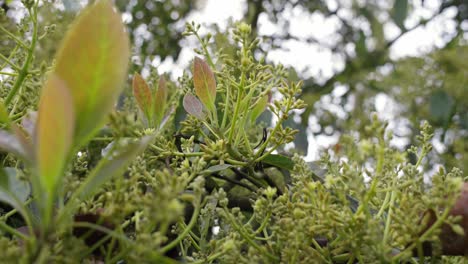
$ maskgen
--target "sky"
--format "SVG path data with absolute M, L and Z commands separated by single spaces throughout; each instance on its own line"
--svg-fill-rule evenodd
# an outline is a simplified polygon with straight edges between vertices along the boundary
M 276 63 L 281 63 L 287 66 L 293 66 L 300 71 L 305 78 L 313 76 L 324 81 L 344 67 L 343 58 L 337 57 L 330 50 L 324 49 L 315 44 L 309 44 L 298 41 L 293 40 L 283 43 L 283 49 L 271 50 L 267 58 Z M 390 51 L 392 60 L 408 56 L 424 54 L 430 51 L 435 47 L 441 47 L 448 39 L 440 36 L 447 35 L 453 35 L 455 31 L 455 23 L 452 19 L 456 14 L 456 9 L 448 9 L 425 26 L 416 29 L 406 34 L 394 43 Z M 320 40 L 331 41 L 337 37 L 337 31 L 340 25 L 338 19 L 334 17 L 326 18 L 318 14 L 311 14 L 299 7 L 291 9 L 286 9 L 283 16 L 289 18 L 291 28 L 290 34 L 300 38 L 306 38 L 310 36 Z M 187 21 L 194 21 L 203 25 L 217 24 L 222 29 L 227 27 L 229 19 L 241 20 L 246 7 L 246 0 L 207 0 L 202 8 L 190 14 Z M 430 18 L 437 10 L 440 4 L 440 0 L 426 0 L 424 6 L 417 0 L 413 0 L 416 7 L 406 21 L 405 26 L 412 27 L 422 18 Z M 178 62 L 169 61 L 163 62 L 159 69 L 167 72 L 172 71 L 175 77 L 182 75 L 182 71 L 188 64 L 194 55 L 191 47 L 187 47 L 183 50 Z M 259 18 L 259 33 L 264 34 L 272 34 L 282 30 L 269 20 L 266 14 L 262 14 Z M 386 24 L 384 30 L 390 40 L 401 32 L 395 24 Z M 329 7 L 336 6 L 336 0 L 327 0 Z M 346 17 L 347 13 L 342 15 Z

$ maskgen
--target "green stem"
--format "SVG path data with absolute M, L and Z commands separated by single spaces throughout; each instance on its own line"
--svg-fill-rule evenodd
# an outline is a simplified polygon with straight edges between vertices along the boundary
M 17 212 L 18 214 L 18 210 L 16 209 L 12 209 L 12 210 L 2 216 L 1 215 L 1 220 L 5 221 L 10 217 L 16 214 Z M 24 202 L 24 204 L 25 206 L 29 204 L 32 200 L 33 199 L 29 199 Z
M 27 49 L 29 48 L 24 42 L 12 33 L 6 29 L 2 26 L 0 24 L 0 30 L 2 31 L 18 43 L 22 48 Z
M 424 241 L 438 228 L 443 225 L 452 208 L 451 207 L 447 207 L 444 211 L 442 215 L 437 219 L 435 223 L 431 226 L 418 238 L 412 244 L 396 255 L 394 257 L 392 261 L 398 261 L 401 257 L 406 255 L 407 253 L 411 251 L 420 243 Z
M 221 125 L 221 129 L 224 130 L 226 125 L 227 120 L 228 112 L 230 101 L 230 95 L 231 91 L 230 89 L 230 85 L 227 85 L 226 92 L 226 97 L 224 110 L 223 117 Z
M 4 55 L 0 53 L 0 59 L 4 60 L 7 64 L 11 66 L 14 70 L 18 71 L 22 70 L 8 58 L 4 56 Z
M 242 237 L 242 238 L 246 240 L 248 244 L 249 244 L 257 250 L 269 258 L 274 261 L 279 261 L 279 259 L 259 246 L 255 241 L 254 242 L 248 233 L 247 235 L 247 231 L 245 231 L 243 227 L 238 225 L 237 222 L 232 216 L 226 207 L 223 207 L 226 216 L 231 224 L 232 224 L 233 228 L 237 230 Z
M 202 121 L 202 122 L 215 137 L 219 139 L 221 138 L 213 129 L 206 121 Z
M 8 60 L 9 60 L 14 57 L 19 49 L 18 47 L 20 46 L 16 45 L 10 54 L 9 53 Z M 0 69 L 1 69 L 5 68 L 8 63 L 6 62 L 0 65 Z
M 242 88 L 243 83 L 241 80 L 241 86 L 239 89 L 238 96 L 236 102 L 233 118 L 231 120 L 231 125 L 228 138 L 228 144 L 230 144 L 232 140 L 232 139 L 235 129 L 234 130 L 236 123 L 237 119 L 241 102 L 242 91 L 243 87 Z M 244 73 L 242 73 L 242 80 L 244 77 Z
M 393 209 L 393 205 L 395 200 L 396 192 L 394 189 L 391 194 L 391 196 L 389 204 L 389 209 L 387 215 L 387 216 L 385 227 L 382 242 L 383 247 L 387 241 L 390 230 L 390 226 L 392 218 Z
M 268 212 L 266 217 L 263 220 L 260 226 L 254 233 L 254 235 L 260 234 L 264 229 L 268 223 L 270 219 L 271 215 L 271 212 Z
M 242 132 L 243 139 L 244 137 L 244 143 L 245 141 L 244 145 L 245 145 L 247 149 L 250 154 L 253 154 L 253 150 L 250 144 L 249 140 L 245 131 L 244 129 Z
M 16 80 L 14 85 L 7 96 L 5 100 L 5 106 L 9 105 L 14 97 L 18 92 L 21 86 L 26 78 L 28 74 L 28 70 L 33 58 L 33 54 L 36 46 L 38 30 L 37 19 L 37 1 L 32 11 L 30 9 L 29 12 L 30 16 L 33 23 L 33 31 L 31 44 L 28 49 L 28 53 L 25 61 L 21 69 L 16 69 L 19 71 L 18 76 Z
M 226 157 L 225 161 L 233 165 L 243 166 L 247 166 L 249 164 L 246 162 L 238 161 L 233 159 L 227 158 Z
M 191 219 L 188 225 L 178 237 L 162 248 L 161 247 L 160 253 L 164 253 L 168 251 L 179 244 L 189 233 L 192 229 L 196 223 L 200 212 L 201 207 L 199 201 L 198 203 L 194 205 L 195 209 Z
M 75 222 L 74 221 L 73 226 L 78 227 L 82 227 L 97 230 L 95 231 L 99 231 L 116 238 L 123 242 L 125 242 L 129 244 L 133 244 L 133 241 L 132 241 L 127 237 L 124 235 L 119 234 L 113 230 L 110 229 L 97 224 L 92 223 L 88 222 Z
M 168 151 L 159 147 L 155 145 L 150 145 L 150 148 L 159 152 L 163 153 L 163 154 L 167 153 L 169 155 L 187 157 L 198 157 L 203 155 L 205 153 L 203 152 L 189 152 L 191 153 L 174 152 Z
M 9 226 L 9 225 L 2 221 L 0 221 L 0 229 L 3 229 L 4 231 L 9 233 L 20 238 L 25 241 L 29 239 L 30 238 L 17 230 Z
M 214 70 L 215 66 L 211 57 L 209 53 L 206 45 L 198 34 L 198 32 L 194 31 L 194 34 L 200 43 L 201 45 L 207 60 L 208 63 Z
M 0 75 L 14 76 L 18 76 L 18 74 L 17 73 L 3 72 L 0 71 Z

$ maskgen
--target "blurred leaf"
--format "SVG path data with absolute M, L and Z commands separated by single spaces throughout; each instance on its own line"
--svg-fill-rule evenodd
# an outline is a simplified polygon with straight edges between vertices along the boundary
M 117 13 L 110 0 L 98 0 L 81 14 L 69 29 L 56 57 L 56 67 L 54 71 L 57 76 L 64 81 L 70 90 L 74 101 L 75 112 L 78 113 L 75 131 L 75 139 L 78 146 L 82 146 L 102 125 L 106 117 L 113 107 L 122 89 L 126 76 L 129 53 L 129 40 L 122 21 L 121 15 Z
M 167 102 L 168 92 L 166 82 L 163 76 L 161 76 L 159 80 L 159 82 L 157 90 L 154 97 L 154 109 L 155 127 L 159 127 L 161 123 L 164 116 L 166 106 Z
M 30 188 L 27 182 L 21 181 L 16 177 L 16 169 L 7 167 L 0 169 L 0 201 L 9 205 L 16 209 L 23 217 L 27 215 L 26 209 L 23 205 L 23 203 L 27 198 L 30 194 Z
M 124 147 L 119 147 L 109 151 L 107 157 L 103 158 L 98 164 L 90 173 L 83 184 L 79 188 L 74 195 L 77 198 L 81 200 L 85 199 L 95 194 L 101 186 L 112 178 L 121 175 L 124 170 L 131 161 L 137 156 L 143 152 L 149 143 L 153 140 L 153 136 L 146 136 L 138 140 L 129 143 Z
M 35 132 L 37 120 L 37 112 L 35 111 L 29 111 L 27 115 L 23 117 L 22 122 L 21 120 L 21 125 L 27 134 L 31 137 L 35 135 Z
M 401 28 L 399 29 L 405 30 L 404 22 L 407 17 L 408 11 L 408 0 L 395 0 L 392 12 L 392 17 L 397 26 Z
M 142 78 L 140 74 L 136 73 L 135 72 L 133 79 L 133 84 L 132 82 L 133 90 L 133 94 L 141 111 L 142 111 L 149 123 L 152 119 L 152 94 L 150 89 L 148 85 L 144 79 Z
M 210 112 L 215 112 L 216 87 L 216 83 L 215 79 L 214 74 L 207 63 L 203 60 L 195 56 L 193 70 L 193 81 L 195 89 L 196 94 L 201 101 Z
M 250 114 L 250 119 L 251 123 L 255 123 L 255 122 L 260 115 L 265 111 L 268 103 L 269 97 L 268 93 L 259 100 L 252 110 Z
M 0 130 L 0 150 L 6 151 L 19 157 L 25 158 L 27 154 L 26 155 L 26 150 L 24 149 L 22 145 L 16 137 L 16 136 L 4 130 Z
M 443 90 L 438 90 L 433 93 L 430 98 L 429 103 L 431 118 L 436 123 L 445 125 L 449 123 L 455 106 L 455 102 L 453 98 Z
M 8 190 L 10 190 L 20 202 L 25 202 L 30 195 L 31 193 L 31 188 L 28 182 L 23 180 L 19 179 L 17 174 L 18 174 L 16 169 L 11 167 L 6 167 L 1 170 L 0 180 L 2 186 L 8 186 Z
M 184 97 L 183 102 L 183 106 L 184 108 L 187 112 L 188 113 L 200 119 L 203 119 L 204 117 L 203 110 L 203 106 L 201 102 L 196 97 L 191 94 L 186 94 Z
M 294 162 L 288 157 L 282 155 L 276 154 L 270 154 L 266 156 L 261 162 L 278 167 L 284 169 L 288 170 L 292 170 L 294 167 Z
M 57 184 L 63 176 L 63 172 L 72 146 L 75 116 L 73 106 L 73 100 L 69 91 L 64 82 L 58 78 L 55 74 L 51 74 L 45 84 L 43 88 L 38 111 L 38 118 L 35 142 L 35 155 L 39 177 L 42 185 L 50 196 L 54 192 Z

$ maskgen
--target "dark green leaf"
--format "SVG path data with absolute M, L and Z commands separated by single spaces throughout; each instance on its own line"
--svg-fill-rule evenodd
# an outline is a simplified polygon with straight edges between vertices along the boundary
M 405 29 L 404 22 L 407 16 L 408 12 L 408 0 L 395 0 L 393 8 L 393 12 L 392 17 L 397 26 L 398 26 L 403 30 Z
M 267 155 L 262 161 L 264 163 L 277 167 L 288 170 L 292 170 L 294 167 L 294 162 L 288 157 L 282 155 L 276 154 L 269 154 L 271 155 Z

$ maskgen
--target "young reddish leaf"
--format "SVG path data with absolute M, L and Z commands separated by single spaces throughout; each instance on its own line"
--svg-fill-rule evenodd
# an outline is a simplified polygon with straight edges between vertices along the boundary
M 184 108 L 187 112 L 188 113 L 198 118 L 199 119 L 203 119 L 204 116 L 203 111 L 203 106 L 201 102 L 196 97 L 191 94 L 186 94 L 184 97 L 183 102 L 183 106 Z
M 269 96 L 270 95 L 266 94 L 258 100 L 256 104 L 253 108 L 250 115 L 250 119 L 251 123 L 254 123 L 259 116 L 263 113 L 267 106 L 269 98 Z
M 72 95 L 75 112 L 78 113 L 75 134 L 77 146 L 83 145 L 102 125 L 106 117 L 113 107 L 122 89 L 126 76 L 129 53 L 129 39 L 124 27 L 121 16 L 112 5 L 110 0 L 97 0 L 78 17 L 69 30 L 56 56 L 56 67 L 54 71 L 57 76 L 64 81 L 70 90 Z
M 214 74 L 207 63 L 201 59 L 196 56 L 194 60 L 193 73 L 193 80 L 196 94 L 204 105 L 208 109 L 212 112 L 216 111 L 215 110 L 216 88 L 216 83 L 215 79 Z
M 154 115 L 155 121 L 154 123 L 155 127 L 159 127 L 161 123 L 164 116 L 166 106 L 167 102 L 168 92 L 166 82 L 163 76 L 161 76 L 159 80 L 158 88 L 155 94 L 154 99 Z
M 144 114 L 149 122 L 152 118 L 152 113 L 153 113 L 151 105 L 152 105 L 152 94 L 150 89 L 148 85 L 144 79 L 142 78 L 140 74 L 136 73 L 135 72 L 133 79 L 133 93 L 135 98 L 140 109 Z
M 41 184 L 46 192 L 52 196 L 59 181 L 61 180 L 68 156 L 72 146 L 75 118 L 73 106 L 73 100 L 69 91 L 64 82 L 52 73 L 48 78 L 43 88 L 38 111 L 38 117 L 35 140 L 35 147 L 36 151 L 35 156 L 37 169 Z

